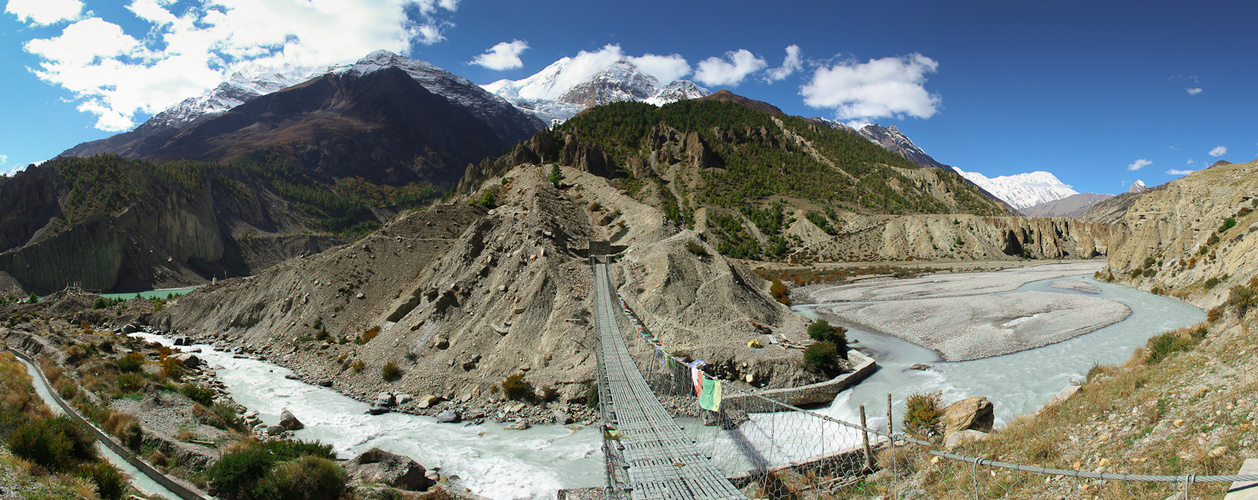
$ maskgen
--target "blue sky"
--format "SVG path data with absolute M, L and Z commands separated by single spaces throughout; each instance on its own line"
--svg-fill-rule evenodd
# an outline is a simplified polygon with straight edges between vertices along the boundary
M 1050 171 L 1080 192 L 1120 193 L 1136 178 L 1155 186 L 1222 159 L 1242 163 L 1258 157 L 1258 128 L 1249 117 L 1258 102 L 1258 31 L 1252 29 L 1258 7 L 1248 2 L 955 1 L 815 2 L 623 2 L 432 0 L 4 0 L 0 16 L 0 172 L 45 160 L 78 143 L 102 138 L 140 123 L 154 112 L 214 85 L 239 65 L 324 65 L 356 59 L 381 47 L 428 61 L 479 83 L 527 77 L 562 57 L 616 52 L 633 58 L 652 54 L 665 71 L 776 105 L 791 114 L 897 126 L 937 160 L 991 177 L 1038 170 Z M 501 43 L 497 56 L 473 62 Z

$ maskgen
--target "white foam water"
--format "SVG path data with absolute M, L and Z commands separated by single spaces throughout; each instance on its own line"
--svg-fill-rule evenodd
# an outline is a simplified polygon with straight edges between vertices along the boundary
M 216 369 L 216 374 L 237 402 L 258 413 L 261 420 L 268 425 L 277 425 L 281 411 L 290 410 L 306 427 L 294 433 L 295 438 L 329 443 L 340 458 L 350 458 L 373 447 L 407 456 L 429 468 L 435 467 L 456 486 L 492 499 L 554 498 L 559 489 L 604 485 L 601 438 L 596 429 L 553 425 L 535 426 L 525 430 L 507 430 L 504 425 L 490 422 L 479 425 L 438 424 L 434 418 L 394 412 L 376 416 L 364 414 L 370 406 L 329 389 L 285 378 L 292 371 L 263 361 L 237 357 L 206 345 L 194 345 L 191 349 L 200 349 L 199 357 Z M 169 338 L 151 334 L 132 334 L 145 339 L 173 345 Z

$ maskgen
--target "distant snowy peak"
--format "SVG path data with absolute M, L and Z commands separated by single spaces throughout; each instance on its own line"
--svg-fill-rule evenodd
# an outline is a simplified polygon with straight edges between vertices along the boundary
M 562 94 L 557 100 L 572 104 L 580 104 L 590 107 L 624 101 L 641 101 L 650 97 L 660 88 L 659 80 L 652 76 L 639 72 L 634 65 L 625 61 L 621 61 L 596 74 L 588 80 L 575 85 Z
M 700 86 L 688 80 L 677 80 L 660 89 L 653 95 L 642 101 L 644 102 L 658 106 L 684 100 L 690 100 L 702 98 L 712 94 L 708 89 Z
M 1015 208 L 1021 209 L 1068 197 L 1078 193 L 1049 172 L 1040 171 L 990 178 L 976 172 L 966 172 L 956 169 L 959 173 L 972 182 L 986 190 Z
M 643 72 L 631 62 L 622 59 L 602 68 L 574 65 L 570 58 L 562 58 L 537 73 L 521 80 L 501 80 L 482 86 L 485 90 L 506 100 L 520 109 L 554 124 L 565 121 L 584 109 L 614 102 L 635 101 L 661 105 L 681 100 L 699 98 L 710 94 L 709 90 L 684 80 L 677 80 L 661 87 L 661 82 L 656 78 Z
M 262 95 L 266 95 L 326 74 L 360 76 L 389 68 L 401 69 L 431 92 L 466 108 L 505 138 L 517 139 L 511 128 L 541 128 L 543 124 L 526 115 L 520 116 L 509 102 L 465 79 L 424 61 L 411 59 L 386 50 L 377 50 L 352 63 L 320 68 L 309 68 L 287 65 L 275 72 L 249 65 L 221 84 L 200 96 L 189 98 L 179 104 L 156 115 L 136 130 L 150 132 L 170 127 L 182 128 L 204 117 L 222 113 Z M 510 126 L 498 122 L 504 119 L 514 122 Z M 520 123 L 531 120 L 534 124 Z
M 931 157 L 904 134 L 895 126 L 883 127 L 876 124 L 869 124 L 856 131 L 859 135 L 908 160 L 920 165 L 929 166 L 960 173 L 960 170 L 940 163 Z
M 1147 187 L 1143 181 L 1138 179 L 1132 184 L 1128 190 L 1128 193 L 1139 193 L 1145 191 Z
M 191 97 L 155 115 L 136 130 L 149 129 L 154 130 L 171 127 L 181 128 L 203 117 L 222 113 L 261 95 L 265 95 L 305 81 L 319 73 L 307 67 L 286 65 L 275 71 L 250 65 L 235 73 L 226 81 L 198 96 Z

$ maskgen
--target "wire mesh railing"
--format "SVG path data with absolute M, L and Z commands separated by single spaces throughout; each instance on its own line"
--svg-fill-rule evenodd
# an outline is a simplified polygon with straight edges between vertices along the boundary
M 891 425 L 895 420 L 889 398 L 885 409 L 879 408 L 889 427 L 880 429 L 845 421 L 762 396 L 757 391 L 738 382 L 720 379 L 703 372 L 703 364 L 673 355 L 669 346 L 645 326 L 619 295 L 612 292 L 622 314 L 617 318 L 632 358 L 649 385 L 715 467 L 721 470 L 747 498 L 974 498 L 1197 498 L 1223 490 L 1218 484 L 1258 481 L 1258 475 L 1154 475 L 1107 473 L 1024 465 L 954 454 L 939 449 L 941 445 L 895 432 Z M 866 408 L 860 407 L 862 422 Z

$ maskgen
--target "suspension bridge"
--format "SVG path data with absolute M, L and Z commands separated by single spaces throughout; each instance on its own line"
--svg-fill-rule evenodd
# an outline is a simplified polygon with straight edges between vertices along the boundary
M 606 474 L 606 498 L 659 499 L 825 498 L 928 498 L 926 490 L 901 488 L 898 478 L 914 468 L 910 456 L 927 458 L 938 482 L 951 485 L 947 498 L 1008 498 L 1016 496 L 1017 488 L 1035 484 L 1036 494 L 1079 496 L 1090 491 L 1098 494 L 1110 483 L 1117 483 L 1127 498 L 1164 498 L 1168 488 L 1181 492 L 1181 498 L 1193 498 L 1195 483 L 1234 483 L 1226 500 L 1258 493 L 1258 474 L 1219 476 L 1161 476 L 1108 473 L 1029 466 L 947 453 L 929 442 L 892 432 L 890 402 L 886 411 L 887 428 L 867 427 L 862 406 L 859 425 L 796 407 L 728 382 L 723 384 L 670 356 L 618 295 L 609 271 L 610 256 L 590 254 L 595 280 L 594 311 L 598 342 L 598 380 Z M 890 479 L 878 484 L 864 481 L 870 473 L 880 469 L 888 470 Z

